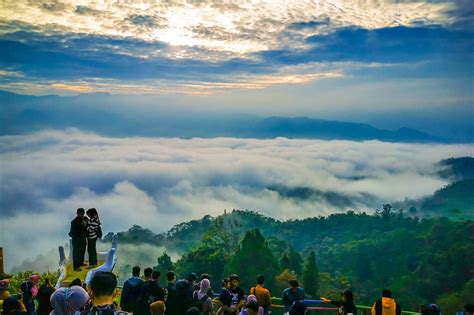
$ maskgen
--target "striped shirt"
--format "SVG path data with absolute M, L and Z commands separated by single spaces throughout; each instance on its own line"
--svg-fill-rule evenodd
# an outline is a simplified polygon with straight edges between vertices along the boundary
M 98 237 L 98 233 L 101 224 L 98 216 L 92 218 L 90 218 L 87 223 L 87 236 L 89 239 L 93 239 Z

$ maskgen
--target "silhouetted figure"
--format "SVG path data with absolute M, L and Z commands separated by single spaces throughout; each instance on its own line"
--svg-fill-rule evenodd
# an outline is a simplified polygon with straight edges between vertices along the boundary
M 38 315 L 48 315 L 53 309 L 50 302 L 50 299 L 55 290 L 51 285 L 49 281 L 49 279 L 45 279 L 45 281 L 43 285 L 38 289 L 38 293 L 37 294 L 36 299 L 38 302 L 38 307 L 37 311 Z
M 150 305 L 157 301 L 164 301 L 165 295 L 164 289 L 160 286 L 159 281 L 161 274 L 158 270 L 152 272 L 152 276 L 151 279 L 144 282 L 141 287 L 141 293 L 140 293 L 138 314 L 143 315 L 150 315 Z
M 85 212 L 83 208 L 79 208 L 76 213 L 78 214 L 75 219 L 71 221 L 71 226 L 70 230 L 69 235 L 72 239 L 73 253 L 73 269 L 76 271 L 81 271 L 80 267 L 84 265 L 84 258 L 87 242 L 87 232 L 86 228 L 87 224 L 87 221 L 85 217 Z
M 120 305 L 122 310 L 136 314 L 138 313 L 138 301 L 141 290 L 141 287 L 144 281 L 140 277 L 140 267 L 135 265 L 132 269 L 132 277 L 129 278 L 124 282 L 123 287 Z
M 175 287 L 175 275 L 173 271 L 169 271 L 167 274 L 167 281 L 168 281 L 166 289 L 166 297 L 165 308 L 166 306 L 165 314 L 168 315 L 176 315 L 177 313 L 177 304 L 178 302 Z
M 87 250 L 89 258 L 89 268 L 93 268 L 97 266 L 97 251 L 96 247 L 97 239 L 102 237 L 101 223 L 100 222 L 98 213 L 95 208 L 87 209 L 87 213 L 88 218 L 86 227 L 87 231 Z
M 177 300 L 175 312 L 180 315 L 181 315 L 186 313 L 189 308 L 192 307 L 192 302 L 193 304 L 192 298 L 194 286 L 195 281 L 197 277 L 194 273 L 188 275 L 187 279 L 181 279 L 175 282 L 176 301 Z

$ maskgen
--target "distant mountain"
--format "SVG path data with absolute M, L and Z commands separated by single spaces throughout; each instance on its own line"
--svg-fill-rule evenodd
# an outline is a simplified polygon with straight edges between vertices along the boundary
M 36 97 L 0 91 L 0 103 L 2 114 L 0 120 L 0 135 L 21 134 L 44 129 L 55 129 L 76 128 L 111 136 L 135 136 L 180 137 L 185 138 L 198 137 L 209 138 L 216 137 L 271 138 L 278 137 L 331 140 L 335 139 L 360 141 L 367 140 L 376 140 L 394 142 L 448 142 L 448 139 L 433 136 L 415 129 L 403 128 L 396 130 L 379 129 L 367 124 L 326 120 L 304 117 L 272 117 L 262 118 L 250 115 L 228 115 L 176 109 L 168 105 L 159 105 L 149 106 L 141 105 L 138 96 L 135 104 L 132 98 L 125 99 L 105 93 L 82 94 L 77 96 L 63 97 L 53 95 Z M 138 110 L 138 106 L 145 106 Z
M 446 217 L 459 220 L 474 219 L 474 157 L 457 157 L 443 160 L 438 163 L 440 169 L 435 173 L 440 177 L 450 181 L 451 183 L 444 187 L 436 191 L 431 195 L 417 199 L 400 202 L 394 204 L 394 208 L 408 210 L 408 214 L 423 217 L 427 216 Z
M 443 178 L 448 179 L 453 181 L 456 180 L 463 180 L 474 179 L 474 157 L 458 157 L 456 158 L 451 158 L 440 161 L 439 165 L 443 168 L 437 173 Z

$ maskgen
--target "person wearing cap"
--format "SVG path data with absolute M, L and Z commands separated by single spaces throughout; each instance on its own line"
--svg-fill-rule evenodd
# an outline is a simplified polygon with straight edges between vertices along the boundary
M 324 303 L 328 303 L 338 307 L 337 313 L 340 315 L 350 315 L 348 314 L 356 315 L 357 313 L 357 309 L 354 303 L 353 295 L 352 291 L 348 290 L 346 290 L 341 293 L 341 299 L 340 301 L 336 301 L 332 300 L 322 297 L 320 298 Z
M 60 288 L 55 291 L 51 296 L 50 302 L 53 309 L 51 315 L 73 315 L 82 310 L 87 304 L 89 300 L 89 296 L 83 288 L 79 286 L 74 286 L 72 287 Z

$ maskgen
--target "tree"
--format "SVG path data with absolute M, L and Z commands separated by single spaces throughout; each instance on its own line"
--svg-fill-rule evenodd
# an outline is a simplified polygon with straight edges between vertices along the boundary
M 289 258 L 291 266 L 291 270 L 293 270 L 296 274 L 300 275 L 302 274 L 303 266 L 303 260 L 300 254 L 292 248 L 291 247 L 289 254 Z
M 288 287 L 289 283 L 288 285 L 289 280 L 293 280 L 293 279 L 297 280 L 297 275 L 292 271 L 287 270 L 289 269 L 285 269 L 283 272 L 275 277 L 275 288 L 277 293 L 278 291 L 277 295 L 281 293 L 284 289 Z
M 282 256 L 280 260 L 280 270 L 292 270 L 291 265 L 291 263 L 287 253 L 285 252 Z
M 259 229 L 255 229 L 246 232 L 244 237 L 233 257 L 227 269 L 228 273 L 238 273 L 243 287 L 248 289 L 255 284 L 256 277 L 260 274 L 264 275 L 267 280 L 267 286 L 271 288 L 274 284 L 274 278 L 277 273 L 278 265 L 265 239 L 262 235 Z
M 319 269 L 316 262 L 316 256 L 314 251 L 311 251 L 308 257 L 304 267 L 303 276 L 303 281 L 304 287 L 306 292 L 313 297 L 317 295 L 319 288 Z
M 173 264 L 169 255 L 165 252 L 157 259 L 158 262 L 157 269 L 161 271 L 162 273 L 163 274 L 169 271 L 172 271 L 173 269 Z

